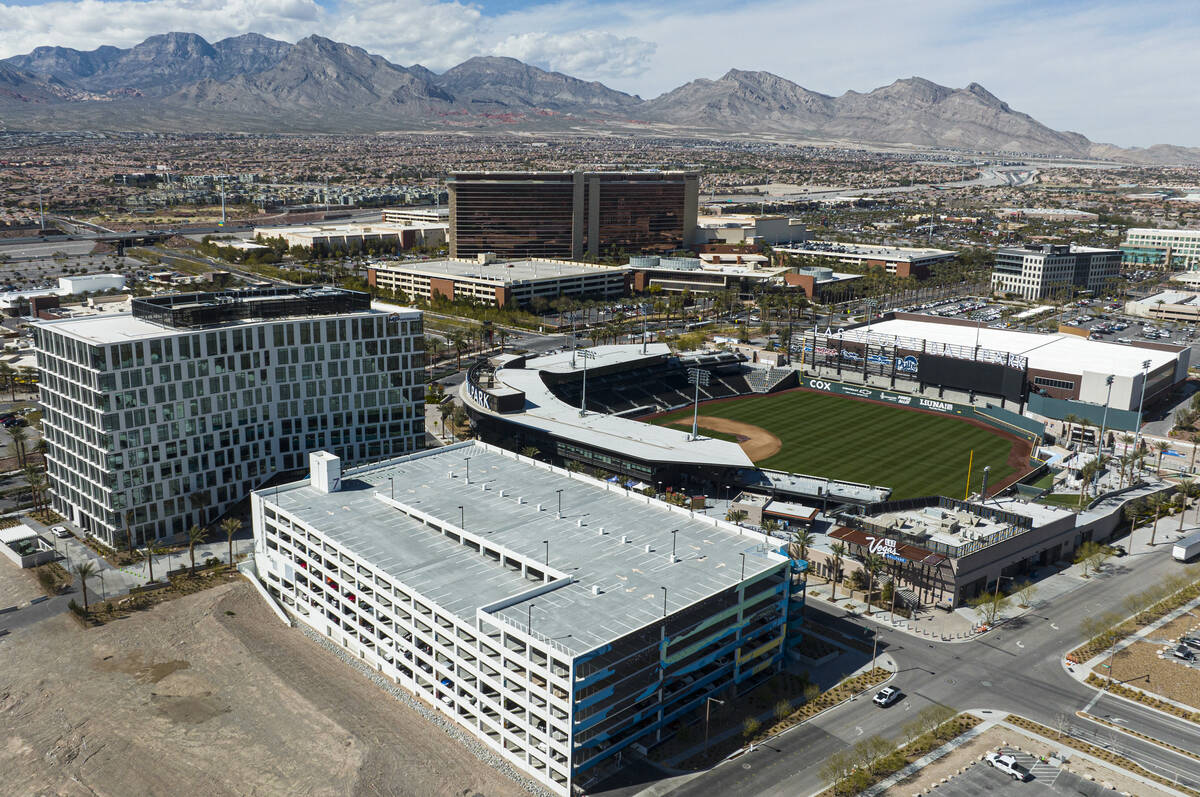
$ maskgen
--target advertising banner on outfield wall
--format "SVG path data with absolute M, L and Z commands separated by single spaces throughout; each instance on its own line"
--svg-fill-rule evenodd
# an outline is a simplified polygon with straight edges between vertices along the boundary
M 881 402 L 907 408 L 924 410 L 981 421 L 1001 431 L 1014 434 L 1035 442 L 1042 436 L 1033 429 L 1042 425 L 1030 420 L 1027 425 L 1032 428 L 1023 428 L 1002 418 L 992 417 L 988 412 L 994 412 L 994 408 L 981 408 L 935 399 L 824 379 L 806 377 L 801 380 L 801 386 L 813 390 Z

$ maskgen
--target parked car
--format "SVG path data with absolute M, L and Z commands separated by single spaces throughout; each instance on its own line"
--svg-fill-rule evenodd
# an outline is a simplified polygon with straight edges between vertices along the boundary
M 880 690 L 873 698 L 873 702 L 880 707 L 886 707 L 891 705 L 897 701 L 901 695 L 899 688 L 892 686 L 887 686 Z
M 1015 757 L 1009 754 L 1002 754 L 993 752 L 987 754 L 985 758 L 988 765 L 1011 776 L 1015 780 L 1023 782 L 1033 779 L 1031 773 L 1017 761 Z
M 1195 655 L 1189 646 L 1181 644 L 1171 650 L 1170 655 L 1178 659 L 1189 662 L 1193 662 Z
M 56 538 L 63 539 L 71 537 L 71 533 L 65 526 L 60 525 L 51 527 L 50 531 Z
M 1200 649 L 1200 638 L 1196 637 L 1190 637 L 1187 636 L 1181 637 L 1179 642 L 1192 648 Z

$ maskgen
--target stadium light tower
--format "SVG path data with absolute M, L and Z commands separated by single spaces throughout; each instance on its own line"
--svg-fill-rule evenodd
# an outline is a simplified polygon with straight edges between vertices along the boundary
M 588 360 L 595 359 L 597 354 L 588 349 L 580 349 L 578 353 L 579 358 L 583 359 L 583 378 L 581 396 L 581 405 L 579 414 L 582 418 L 586 413 L 586 395 L 587 373 L 587 366 Z
M 691 440 L 694 441 L 698 438 L 698 406 L 699 390 L 702 385 L 707 386 L 710 381 L 710 373 L 703 369 L 696 367 L 692 367 L 688 369 L 688 381 L 695 386 L 694 412 L 693 425 Z
M 1110 375 L 1106 377 L 1107 392 L 1106 401 L 1097 446 L 1097 460 L 1102 458 L 1104 436 L 1106 428 L 1107 418 L 1111 397 L 1111 393 L 1114 380 L 1114 376 Z
M 878 306 L 878 299 L 870 298 L 865 301 L 865 305 L 867 310 L 867 323 L 866 331 L 869 336 L 871 325 L 876 307 Z
M 1134 444 L 1134 456 L 1137 458 L 1140 452 L 1141 434 L 1145 393 L 1151 361 L 1148 359 L 1142 362 L 1143 376 L 1139 403 L 1137 427 Z

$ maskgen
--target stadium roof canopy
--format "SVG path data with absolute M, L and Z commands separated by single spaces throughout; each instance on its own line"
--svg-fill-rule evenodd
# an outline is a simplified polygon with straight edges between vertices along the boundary
M 562 439 L 573 440 L 591 447 L 620 452 L 624 455 L 643 461 L 684 464 L 702 464 L 720 467 L 752 468 L 753 463 L 738 444 L 701 436 L 696 440 L 690 440 L 690 433 L 594 411 L 581 415 L 579 408 L 567 404 L 554 395 L 542 377 L 543 372 L 558 375 L 574 373 L 582 380 L 585 357 L 577 355 L 572 366 L 572 351 L 565 351 L 527 360 L 524 368 L 498 368 L 495 373 L 496 383 L 524 393 L 526 402 L 520 412 L 497 414 L 471 400 L 467 390 L 462 390 L 462 397 L 479 410 L 502 417 L 506 421 L 530 427 Z M 626 364 L 633 369 L 639 362 L 668 356 L 671 350 L 665 343 L 647 344 L 645 355 L 640 344 L 606 345 L 583 350 L 596 356 L 586 362 L 590 371 Z

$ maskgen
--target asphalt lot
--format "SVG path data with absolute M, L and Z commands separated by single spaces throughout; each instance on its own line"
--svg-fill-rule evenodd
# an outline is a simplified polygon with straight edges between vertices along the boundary
M 1043 795 L 1080 795 L 1086 797 L 1113 793 L 1099 783 L 1089 781 L 1068 771 L 1056 769 L 1051 773 L 1048 766 L 1046 775 L 1027 782 L 1019 782 L 980 761 L 947 783 L 939 785 L 936 793 L 941 797 L 971 797 L 982 794 L 996 795 L 1000 797 L 1039 797 Z M 1018 755 L 1018 760 L 1028 768 L 1033 764 L 1033 757 Z

